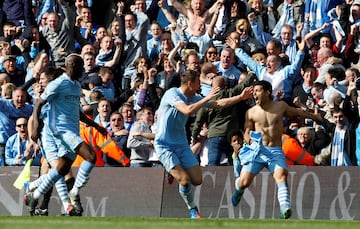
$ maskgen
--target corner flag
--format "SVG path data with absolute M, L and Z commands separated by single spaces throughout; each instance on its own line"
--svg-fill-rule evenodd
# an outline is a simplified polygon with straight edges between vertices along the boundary
M 26 163 L 22 171 L 19 175 L 15 181 L 13 185 L 18 189 L 20 190 L 22 189 L 25 182 L 26 181 L 30 181 L 30 167 L 32 163 L 33 159 L 29 159 Z

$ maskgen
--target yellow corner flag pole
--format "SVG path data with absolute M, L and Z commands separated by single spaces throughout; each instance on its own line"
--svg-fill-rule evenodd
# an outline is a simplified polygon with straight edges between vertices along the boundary
M 33 159 L 29 159 L 26 163 L 22 171 L 17 178 L 14 183 L 14 187 L 20 190 L 22 189 L 25 182 L 26 181 L 30 181 L 30 176 L 31 170 L 30 172 L 30 167 L 32 163 Z

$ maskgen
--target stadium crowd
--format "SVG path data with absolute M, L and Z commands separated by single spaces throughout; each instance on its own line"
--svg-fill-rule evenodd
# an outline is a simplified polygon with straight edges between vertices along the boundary
M 76 52 L 84 61 L 83 74 L 80 79 L 82 94 L 79 107 L 90 118 L 107 129 L 108 138 L 83 123 L 79 123 L 81 136 L 97 154 L 96 166 L 162 167 L 153 147 L 157 125 L 161 120 L 157 120 L 158 110 L 163 94 L 171 88 L 180 86 L 182 74 L 188 70 L 197 71 L 200 75 L 200 95 L 207 96 L 213 87 L 220 87 L 223 92 L 217 98 L 229 97 L 240 94 L 255 80 L 265 80 L 271 82 L 273 100 L 284 101 L 291 106 L 321 115 L 322 121 L 296 118 L 283 118 L 283 148 L 288 164 L 343 166 L 360 166 L 360 129 L 359 125 L 360 83 L 359 63 L 360 43 L 360 0 L 326 0 L 322 1 L 302 0 L 129 0 L 122 1 L 114 0 L 25 0 L 21 1 L 3 0 L 0 12 L 0 83 L 1 87 L 0 108 L 0 166 L 23 166 L 29 158 L 34 157 L 33 166 L 41 165 L 41 150 L 28 137 L 27 124 L 34 105 L 45 88 L 40 76 L 50 68 L 64 69 L 66 57 Z M 252 97 L 225 109 L 218 110 L 206 107 L 191 115 L 186 125 L 188 141 L 201 166 L 233 165 L 233 148 L 228 134 L 234 130 L 243 130 L 245 112 L 255 104 Z M 81 164 L 81 158 L 76 158 L 74 165 Z

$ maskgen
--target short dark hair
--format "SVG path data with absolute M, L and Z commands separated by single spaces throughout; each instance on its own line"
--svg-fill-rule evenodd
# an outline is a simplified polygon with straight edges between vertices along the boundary
M 140 64 L 141 60 L 142 60 L 144 59 L 147 65 L 147 66 L 151 66 L 149 58 L 148 58 L 145 56 L 138 56 L 140 57 L 136 58 L 133 64 L 136 69 L 139 64 Z
M 316 88 L 316 90 L 321 90 L 319 89 L 325 90 L 326 86 L 325 88 L 325 85 L 319 82 L 314 82 L 314 85 L 313 83 L 312 88 Z
M 76 53 L 72 53 L 68 55 L 65 60 L 65 67 L 70 67 L 68 66 L 75 67 L 75 64 L 78 64 L 79 66 L 83 66 L 84 64 L 82 57 L 78 54 Z
M 106 66 L 102 66 L 104 67 L 101 67 L 98 74 L 102 76 L 108 73 L 109 74 L 113 74 L 113 72 L 111 68 Z
M 44 73 L 46 77 L 50 80 L 56 79 L 59 76 L 64 73 L 64 70 L 63 69 L 52 66 L 47 66 L 49 67 L 45 67 L 41 72 L 42 73 Z
M 122 109 L 123 111 L 124 107 L 128 107 L 132 108 L 132 111 L 133 109 L 134 111 L 133 106 L 132 104 L 128 102 L 124 102 L 120 107 L 118 110 L 118 111 L 122 113 Z
M 274 48 L 278 50 L 281 50 L 282 49 L 282 45 L 280 41 L 276 39 L 273 39 L 268 42 L 269 43 L 273 44 Z
M 334 78 L 336 78 L 336 80 L 341 81 L 345 79 L 346 75 L 345 76 L 345 72 L 342 68 L 338 67 L 333 67 L 329 69 L 327 73 L 330 75 L 331 79 Z
M 316 67 L 310 64 L 306 65 L 304 65 L 303 68 L 304 72 L 305 71 L 309 69 L 315 70 L 316 72 Z
M 233 136 L 238 136 L 243 139 L 244 139 L 244 135 L 242 130 L 238 129 L 234 129 L 230 130 L 230 131 L 227 136 L 227 141 L 228 139 L 229 144 L 231 144 L 231 140 Z
M 200 76 L 200 73 L 196 71 L 192 70 L 187 70 L 183 72 L 181 76 L 181 83 L 182 85 L 187 83 L 189 81 L 194 82 L 195 78 Z
M 199 46 L 194 42 L 189 42 L 187 43 L 185 48 L 188 49 L 193 49 L 197 52 L 199 52 Z
M 319 40 L 324 37 L 330 39 L 331 44 L 333 44 L 333 40 L 331 35 L 328 33 L 323 33 L 319 35 Z
M 262 88 L 266 91 L 269 91 L 271 96 L 272 92 L 272 86 L 270 82 L 263 80 L 259 80 L 261 81 L 256 81 L 254 82 L 254 86 L 258 85 L 264 87 Z
M 137 24 L 138 19 L 136 14 L 130 11 L 128 12 L 126 12 L 125 15 L 129 15 L 133 16 L 134 19 Z

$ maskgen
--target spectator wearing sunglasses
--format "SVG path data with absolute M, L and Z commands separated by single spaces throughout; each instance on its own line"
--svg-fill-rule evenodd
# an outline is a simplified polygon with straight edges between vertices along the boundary
M 219 54 L 216 47 L 213 45 L 209 45 L 206 50 L 204 55 L 202 59 L 202 63 L 211 62 L 211 63 L 217 61 L 219 61 Z
M 16 133 L 9 138 L 6 143 L 5 150 L 5 161 L 8 166 L 23 166 L 31 157 L 34 152 L 31 146 L 28 138 L 27 119 L 23 117 L 21 117 L 16 120 Z M 37 154 L 37 156 L 31 165 L 40 165 L 40 160 L 41 156 Z

